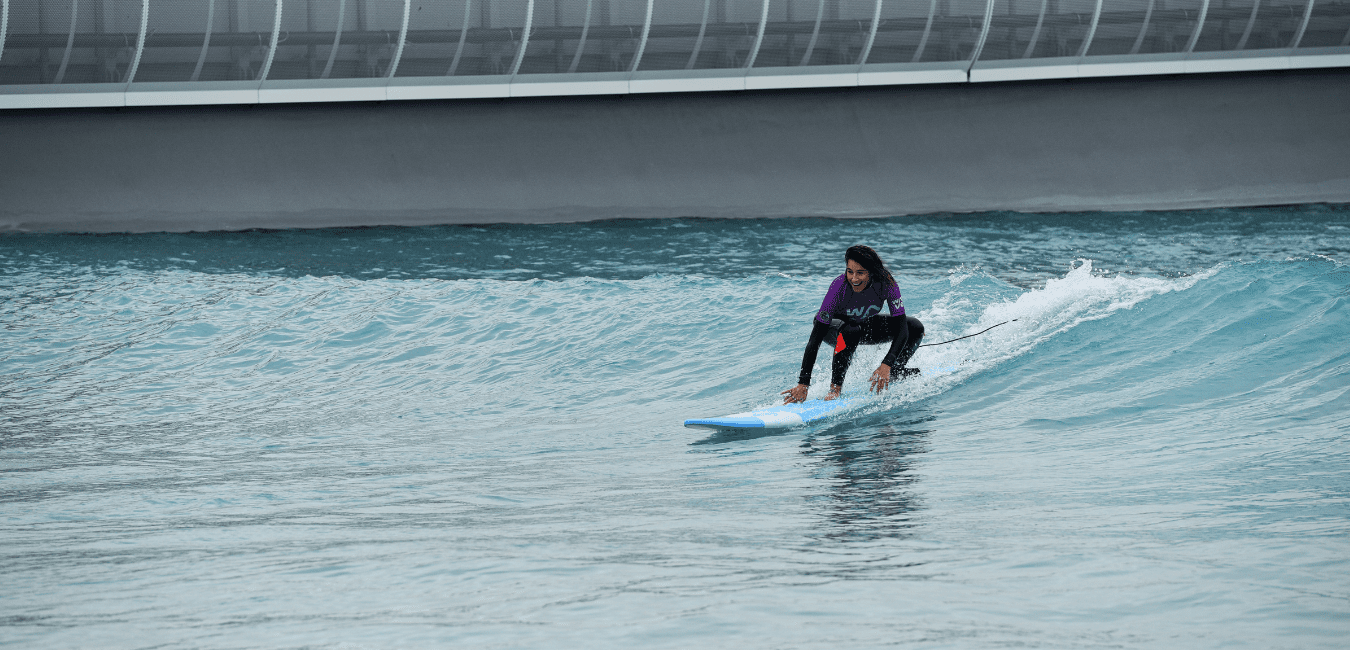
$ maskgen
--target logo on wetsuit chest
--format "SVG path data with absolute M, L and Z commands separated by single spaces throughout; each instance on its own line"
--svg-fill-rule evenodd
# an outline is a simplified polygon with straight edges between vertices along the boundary
M 845 313 L 849 318 L 859 320 L 864 320 L 880 312 L 881 310 L 881 305 L 867 305 L 853 309 L 846 310 Z

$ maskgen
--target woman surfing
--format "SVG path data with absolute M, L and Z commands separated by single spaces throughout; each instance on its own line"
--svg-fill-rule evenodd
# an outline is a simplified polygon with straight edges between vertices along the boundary
M 869 379 L 871 390 L 879 393 L 887 388 L 894 379 L 919 372 L 905 367 L 924 336 L 924 327 L 918 319 L 906 316 L 898 284 L 875 251 L 868 246 L 858 245 L 846 249 L 846 272 L 833 281 L 813 321 L 813 326 L 803 358 L 798 385 L 781 393 L 786 404 L 806 401 L 812 371 L 820 344 L 831 339 L 834 346 L 830 391 L 823 399 L 832 400 L 839 396 L 845 376 L 857 345 L 890 342 L 890 347 L 882 362 Z M 883 304 L 889 308 L 889 316 L 880 315 Z

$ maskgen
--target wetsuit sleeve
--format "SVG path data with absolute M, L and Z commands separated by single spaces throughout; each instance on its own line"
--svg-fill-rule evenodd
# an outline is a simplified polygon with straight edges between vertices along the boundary
M 881 363 L 894 368 L 897 359 L 904 351 L 909 341 L 909 329 L 906 316 L 904 316 L 902 311 L 900 316 L 891 316 L 889 326 L 895 333 L 888 351 Z
M 887 290 L 886 299 L 891 316 L 902 316 L 906 315 L 901 294 L 898 285 L 893 285 Z
M 811 376 L 819 348 L 826 335 L 831 329 L 831 325 L 827 323 L 822 323 L 817 320 L 813 320 L 813 328 L 804 353 L 801 370 L 799 374 L 799 383 L 809 385 L 811 381 Z
M 895 333 L 888 351 L 881 363 L 894 368 L 900 355 L 904 352 L 909 341 L 909 330 L 901 294 L 898 285 L 892 285 L 888 289 L 886 298 L 890 312 L 890 327 Z

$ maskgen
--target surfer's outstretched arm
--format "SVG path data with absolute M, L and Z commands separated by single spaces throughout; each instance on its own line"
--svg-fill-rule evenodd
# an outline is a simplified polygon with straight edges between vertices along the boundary
M 887 322 L 887 334 L 892 336 L 890 348 L 879 366 L 869 378 L 871 389 L 878 393 L 887 389 L 889 385 L 901 372 L 917 348 L 924 335 L 924 328 L 921 322 L 915 318 L 901 315 L 891 317 Z
M 822 323 L 817 319 L 812 319 L 813 327 L 804 352 L 798 385 L 780 393 L 785 396 L 784 404 L 795 403 L 805 401 L 811 380 L 812 371 L 820 345 L 831 328 L 830 324 Z
M 905 326 L 905 316 L 895 316 L 893 321 L 888 322 L 888 330 L 894 334 L 889 350 L 878 367 L 869 378 L 870 387 L 872 391 L 879 393 L 887 389 L 892 377 L 892 372 L 897 356 L 902 353 L 909 338 L 908 327 Z M 897 321 L 899 326 L 890 326 Z

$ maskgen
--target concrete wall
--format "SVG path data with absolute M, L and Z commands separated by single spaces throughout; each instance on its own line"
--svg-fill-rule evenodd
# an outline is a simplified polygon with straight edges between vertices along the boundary
M 863 216 L 992 210 L 1052 211 L 1169 208 L 1350 201 L 1350 71 L 1342 70 L 988 84 L 668 95 L 414 102 L 9 111 L 0 114 L 0 230 L 123 231 L 315 227 L 352 225 L 567 221 L 627 217 Z

